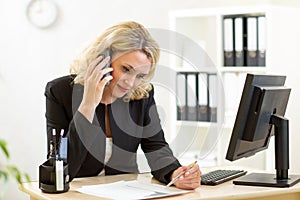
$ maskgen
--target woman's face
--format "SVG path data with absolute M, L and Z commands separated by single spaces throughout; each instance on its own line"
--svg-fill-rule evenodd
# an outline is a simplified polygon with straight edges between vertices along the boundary
M 137 87 L 145 77 L 149 74 L 151 66 L 151 61 L 149 60 L 144 52 L 137 50 L 131 51 L 124 54 L 118 54 L 114 57 L 110 66 L 114 69 L 111 74 L 113 78 L 110 82 L 109 86 L 113 99 L 122 97 L 131 90 Z

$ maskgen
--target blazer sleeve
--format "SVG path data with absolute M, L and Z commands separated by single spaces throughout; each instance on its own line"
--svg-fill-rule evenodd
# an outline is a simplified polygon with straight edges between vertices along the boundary
M 71 83 L 73 79 L 72 76 L 65 76 L 53 80 L 47 83 L 44 94 L 46 98 L 46 111 L 45 115 L 46 119 L 47 135 L 48 153 L 49 152 L 50 142 L 52 135 L 52 130 L 55 129 L 59 133 L 63 128 L 66 134 L 67 130 L 68 132 L 68 127 L 70 122 L 72 118 L 71 101 L 71 93 L 72 95 Z
M 103 139 L 99 133 L 102 131 L 96 120 L 92 125 L 77 109 L 82 98 L 83 88 L 76 84 L 72 84 L 73 78 L 69 76 L 56 79 L 47 83 L 45 91 L 46 101 L 46 115 L 47 131 L 48 151 L 49 153 L 49 146 L 52 133 L 52 129 L 54 129 L 58 132 L 63 128 L 68 138 L 68 160 L 70 180 L 77 176 L 79 171 L 87 157 L 89 153 L 94 154 L 101 158 L 103 154 L 99 148 L 104 147 L 102 143 L 105 142 L 105 138 Z M 87 173 L 86 175 L 92 175 Z M 97 144 L 94 142 L 97 141 Z
M 141 147 L 144 152 L 151 170 L 152 175 L 158 180 L 164 183 L 169 183 L 171 175 L 174 170 L 181 166 L 180 162 L 174 157 L 173 153 L 165 139 L 163 130 L 162 129 L 154 98 L 154 89 L 152 85 L 153 89 L 149 92 L 149 96 L 148 101 L 145 107 L 145 124 L 143 133 L 143 137 L 141 140 Z

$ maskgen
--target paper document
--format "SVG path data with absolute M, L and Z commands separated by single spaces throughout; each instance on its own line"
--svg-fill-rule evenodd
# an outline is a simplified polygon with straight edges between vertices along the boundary
M 187 193 L 194 190 L 182 190 L 177 188 L 171 187 L 167 187 L 157 184 L 143 183 L 136 181 L 119 181 L 114 183 L 83 186 L 76 190 L 85 194 L 114 199 L 130 200 L 135 199 L 148 199 L 162 197 L 177 195 Z

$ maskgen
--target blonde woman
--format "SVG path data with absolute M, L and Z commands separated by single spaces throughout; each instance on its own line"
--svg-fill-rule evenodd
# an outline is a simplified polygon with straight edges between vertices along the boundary
M 96 38 L 71 65 L 71 75 L 55 79 L 47 84 L 45 93 L 46 99 L 46 112 L 48 143 L 49 145 L 52 135 L 53 128 L 58 132 L 63 128 L 68 141 L 68 155 L 69 173 L 71 180 L 75 177 L 79 177 L 128 173 L 138 173 L 136 153 L 139 145 L 144 152 L 151 170 L 152 175 L 161 182 L 167 183 L 184 170 L 187 166 L 182 166 L 174 156 L 165 139 L 156 108 L 154 97 L 154 88 L 150 81 L 154 74 L 160 53 L 158 45 L 147 30 L 141 24 L 134 22 L 123 22 L 106 29 L 103 34 Z M 196 189 L 200 184 L 200 178 L 201 172 L 197 164 L 174 183 L 176 187 L 184 189 Z M 106 67 L 109 63 L 110 67 Z

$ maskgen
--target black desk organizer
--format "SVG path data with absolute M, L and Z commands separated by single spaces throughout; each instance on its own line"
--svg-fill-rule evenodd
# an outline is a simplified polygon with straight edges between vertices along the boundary
M 48 193 L 60 193 L 67 192 L 69 189 L 69 181 L 68 168 L 68 164 L 65 162 L 63 162 L 63 175 L 64 185 L 63 190 L 57 190 L 56 187 L 56 178 L 55 159 L 53 158 L 49 158 L 48 160 L 41 165 L 39 167 L 39 187 L 43 192 Z
M 43 192 L 48 193 L 58 193 L 67 192 L 69 189 L 69 178 L 68 169 L 67 156 L 68 142 L 66 137 L 64 137 L 64 131 L 62 128 L 60 131 L 60 136 L 56 135 L 57 130 L 53 128 L 52 132 L 53 134 L 50 143 L 50 151 L 48 160 L 39 166 L 39 187 Z M 58 166 L 63 169 L 56 169 L 58 164 Z M 60 178 L 57 181 L 57 175 Z M 58 170 L 59 174 L 56 174 Z

